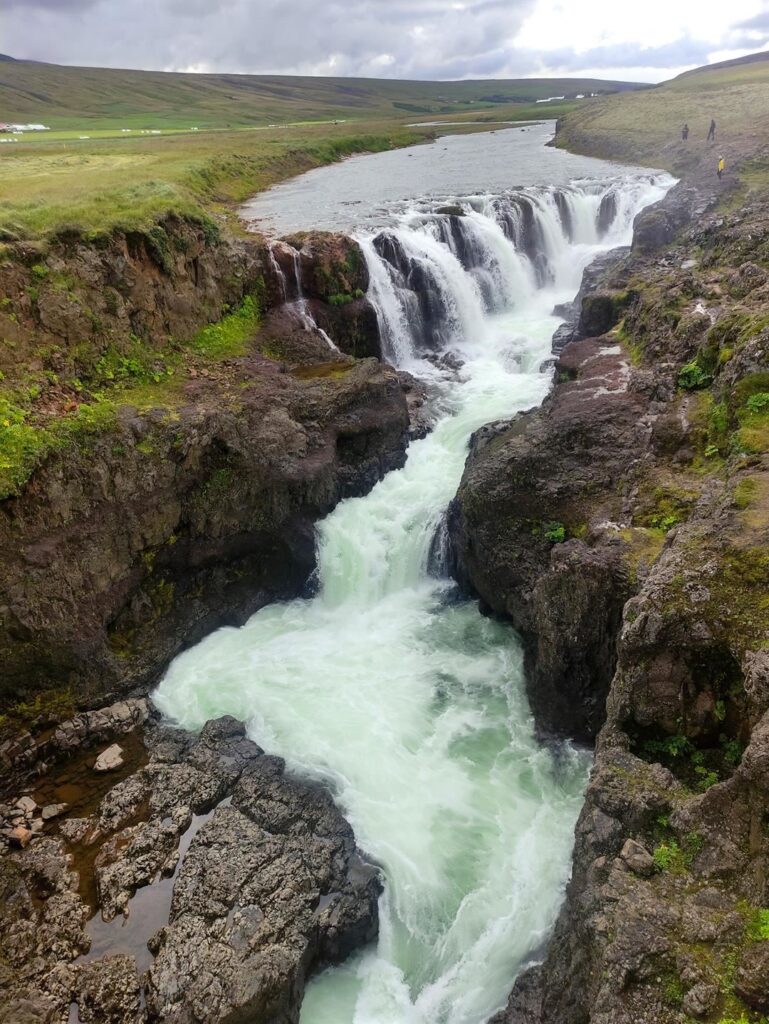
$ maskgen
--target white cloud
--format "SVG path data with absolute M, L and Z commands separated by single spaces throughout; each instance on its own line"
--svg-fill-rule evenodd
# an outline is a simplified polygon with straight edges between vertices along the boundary
M 583 0 L 577 4 L 570 0 L 538 0 L 537 6 L 523 26 L 516 39 L 518 47 L 547 52 L 568 47 L 579 53 L 604 45 L 613 46 L 624 43 L 632 43 L 651 49 L 665 46 L 683 39 L 699 40 L 716 45 L 728 38 L 735 25 L 753 18 L 766 10 L 766 3 L 761 0 L 729 0 L 725 2 L 711 2 L 707 0 L 643 0 L 643 5 L 623 3 L 616 0 Z

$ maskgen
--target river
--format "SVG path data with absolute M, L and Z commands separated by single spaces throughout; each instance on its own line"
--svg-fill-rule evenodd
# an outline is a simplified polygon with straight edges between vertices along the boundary
M 172 720 L 193 730 L 222 713 L 237 716 L 262 747 L 285 758 L 293 770 L 328 782 L 354 828 L 360 847 L 384 869 L 379 944 L 311 982 L 304 1002 L 301 1024 L 480 1024 L 504 1002 L 518 969 L 541 949 L 553 925 L 567 882 L 574 829 L 590 765 L 589 751 L 537 742 L 525 693 L 520 645 L 510 628 L 480 615 L 475 602 L 462 600 L 436 564 L 434 539 L 462 474 L 469 437 L 480 425 L 540 404 L 550 387 L 550 339 L 559 322 L 552 308 L 575 294 L 584 268 L 597 253 L 630 240 L 634 214 L 663 196 L 673 180 L 662 174 L 609 165 L 543 148 L 548 126 L 444 139 L 430 146 L 357 158 L 286 183 L 250 204 L 247 212 L 278 232 L 320 227 L 352 230 L 361 242 L 371 275 L 370 289 L 389 359 L 429 380 L 435 427 L 428 437 L 411 444 L 404 469 L 390 474 L 366 497 L 344 501 L 318 526 L 319 588 L 316 597 L 266 607 L 240 629 L 223 628 L 175 660 L 154 696 L 156 704 Z

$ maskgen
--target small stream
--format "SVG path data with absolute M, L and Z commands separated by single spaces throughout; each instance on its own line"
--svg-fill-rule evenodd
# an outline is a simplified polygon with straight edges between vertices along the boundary
M 283 233 L 304 217 L 303 226 L 355 229 L 369 264 L 371 289 L 389 359 L 428 380 L 436 423 L 431 435 L 410 445 L 406 467 L 387 476 L 367 497 L 343 501 L 318 528 L 319 586 L 317 597 L 266 607 L 240 629 L 222 629 L 174 661 L 154 698 L 167 717 L 193 730 L 221 714 L 240 717 L 260 746 L 284 757 L 294 770 L 329 783 L 355 830 L 360 846 L 385 869 L 379 943 L 309 985 L 301 1024 L 480 1024 L 504 1002 L 518 969 L 544 946 L 557 914 L 568 875 L 574 827 L 586 783 L 591 755 L 567 743 L 543 747 L 535 736 L 524 687 L 521 648 L 509 627 L 481 616 L 475 603 L 462 600 L 434 559 L 434 539 L 461 478 L 469 437 L 479 426 L 540 404 L 551 385 L 549 364 L 554 304 L 574 297 L 585 265 L 600 251 L 630 241 L 634 213 L 665 195 L 671 178 L 573 157 L 542 147 L 546 129 L 442 140 L 434 146 L 355 159 L 305 176 L 266 195 L 249 209 Z

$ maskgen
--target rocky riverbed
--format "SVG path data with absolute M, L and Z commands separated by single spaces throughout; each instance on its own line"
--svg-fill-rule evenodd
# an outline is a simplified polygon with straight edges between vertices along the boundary
M 380 883 L 376 869 L 361 859 L 351 830 L 324 788 L 288 777 L 281 760 L 267 755 L 245 737 L 243 725 L 229 718 L 209 723 L 198 737 L 159 726 L 146 701 L 134 701 L 103 711 L 115 731 L 131 722 L 131 732 L 120 732 L 112 748 L 111 784 L 99 799 L 99 783 L 87 780 L 99 748 L 86 749 L 79 786 L 57 778 L 57 770 L 38 780 L 0 813 L 8 818 L 10 847 L 0 858 L 0 873 L 4 999 L 0 1017 L 3 1022 L 79 1020 L 86 1024 L 123 1024 L 157 1020 L 183 1022 L 246 1019 L 294 1023 L 307 977 L 318 965 L 335 963 L 376 935 Z M 37 801 L 58 787 L 72 802 L 40 808 Z M 133 762 L 115 782 L 130 744 Z M 63 730 L 77 734 L 82 722 Z

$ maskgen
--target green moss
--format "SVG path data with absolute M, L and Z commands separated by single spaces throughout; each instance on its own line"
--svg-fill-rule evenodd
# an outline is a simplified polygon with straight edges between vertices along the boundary
M 749 939 L 754 942 L 765 941 L 769 941 L 769 909 L 761 908 L 751 908 L 746 927 L 746 933 Z
M 189 342 L 189 347 L 194 351 L 213 359 L 232 358 L 244 355 L 259 326 L 261 315 L 257 300 L 252 296 L 246 296 L 238 309 L 226 315 L 218 322 L 205 327 Z
M 116 426 L 116 408 L 112 402 L 99 402 L 81 405 L 72 413 L 54 420 L 42 427 L 31 423 L 28 410 L 0 398 L 0 500 L 16 494 L 39 464 L 50 454 L 71 444 L 80 444 Z
M 754 478 L 748 477 L 739 481 L 734 490 L 734 500 L 737 507 L 744 510 L 754 501 L 758 492 L 758 486 Z
M 681 981 L 677 975 L 670 975 L 664 980 L 663 987 L 663 995 L 666 1002 L 672 1007 L 677 1008 L 682 1005 L 685 994 L 685 990 Z
M 635 517 L 636 525 L 644 526 L 667 533 L 675 526 L 687 519 L 697 497 L 695 492 L 668 486 L 658 486 L 653 491 L 642 503 L 641 508 Z
M 32 726 L 43 727 L 60 722 L 73 716 L 76 710 L 73 696 L 70 688 L 43 690 L 28 701 L 17 701 L 6 707 L 0 718 L 0 728 L 7 727 L 14 729 L 28 728 Z

